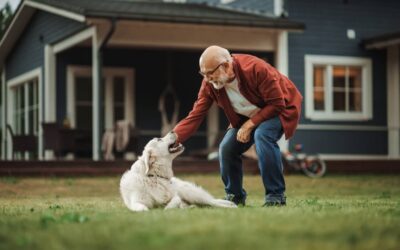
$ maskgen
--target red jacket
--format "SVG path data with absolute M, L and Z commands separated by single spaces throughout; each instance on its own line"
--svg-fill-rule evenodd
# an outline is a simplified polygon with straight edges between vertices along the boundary
M 255 125 L 279 115 L 284 131 L 287 140 L 292 137 L 298 124 L 300 116 L 302 96 L 292 81 L 280 73 L 273 67 L 261 59 L 251 55 L 239 54 L 233 55 L 233 65 L 240 92 L 251 103 L 260 108 L 259 112 L 250 118 Z M 231 125 L 235 128 L 239 128 L 248 118 L 236 113 L 234 111 L 226 92 L 224 88 L 217 90 L 212 87 L 212 85 L 203 80 L 198 94 L 198 98 L 194 104 L 192 111 L 182 120 L 175 126 L 174 130 L 177 135 L 180 142 L 187 140 L 192 134 L 196 132 L 214 101 L 223 109 Z

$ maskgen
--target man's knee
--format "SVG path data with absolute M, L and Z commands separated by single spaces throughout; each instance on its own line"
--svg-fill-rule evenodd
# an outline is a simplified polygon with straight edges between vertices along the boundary
M 256 129 L 254 135 L 254 139 L 256 143 L 259 142 L 269 142 L 273 143 L 277 141 L 277 140 L 273 135 L 275 134 L 274 131 L 270 130 Z
M 220 143 L 219 148 L 219 153 L 221 157 L 228 157 L 234 154 L 234 152 L 233 145 L 228 141 L 224 141 L 224 140 Z

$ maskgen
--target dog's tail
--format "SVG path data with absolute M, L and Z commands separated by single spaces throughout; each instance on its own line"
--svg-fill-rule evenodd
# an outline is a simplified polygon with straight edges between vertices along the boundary
M 176 185 L 178 195 L 181 199 L 189 204 L 198 205 L 204 205 L 216 207 L 232 208 L 237 207 L 234 203 L 224 200 L 216 199 L 210 194 L 202 188 L 192 183 L 183 181 L 177 178 L 172 178 L 172 182 Z
M 212 206 L 226 208 L 237 208 L 237 205 L 234 203 L 230 201 L 221 199 L 214 199 L 211 201 L 212 205 Z

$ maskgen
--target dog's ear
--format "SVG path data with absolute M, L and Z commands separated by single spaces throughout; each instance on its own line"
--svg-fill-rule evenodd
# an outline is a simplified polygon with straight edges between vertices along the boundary
M 156 158 L 151 150 L 146 150 L 143 155 L 144 156 L 145 170 L 146 168 L 145 173 L 147 174 L 152 167 L 156 160 Z

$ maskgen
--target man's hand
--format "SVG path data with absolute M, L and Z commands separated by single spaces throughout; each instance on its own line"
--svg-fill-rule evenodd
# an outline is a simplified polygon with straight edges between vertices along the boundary
M 253 122 L 249 119 L 250 120 L 246 121 L 238 131 L 237 134 L 237 140 L 240 142 L 245 143 L 249 142 L 251 133 L 255 126 Z

